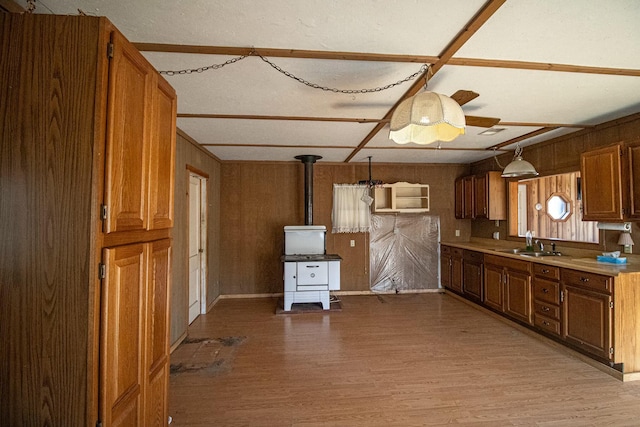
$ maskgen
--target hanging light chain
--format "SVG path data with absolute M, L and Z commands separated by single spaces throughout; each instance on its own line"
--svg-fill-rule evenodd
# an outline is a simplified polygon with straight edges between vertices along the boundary
M 216 70 L 221 68 L 227 65 L 235 63 L 244 59 L 249 55 L 243 55 L 228 60 L 223 63 L 219 64 L 215 64 L 208 66 L 201 67 L 194 69 L 186 69 L 174 71 L 171 70 L 167 71 L 159 71 L 160 74 L 168 75 L 169 76 L 199 73 L 210 70 Z
M 223 63 L 191 69 L 160 71 L 159 73 L 170 76 L 190 74 L 219 69 L 227 65 L 238 62 L 250 56 L 256 56 L 280 73 L 309 87 L 320 90 L 346 94 L 369 93 L 378 92 L 392 88 L 414 79 L 425 73 L 430 69 L 429 65 L 423 64 L 418 71 L 394 83 L 379 87 L 364 89 L 341 89 L 324 86 L 310 82 L 282 68 L 267 58 L 259 54 L 254 49 L 247 55 L 243 55 L 228 60 Z
M 324 86 L 310 82 L 302 78 L 297 76 L 290 72 L 283 69 L 262 55 L 257 54 L 261 59 L 273 68 L 284 75 L 312 88 L 330 92 L 347 94 L 368 93 L 378 92 L 389 89 L 416 78 L 425 72 L 429 68 L 427 64 L 423 64 L 420 70 L 394 83 L 388 84 L 384 86 L 366 89 L 341 89 Z

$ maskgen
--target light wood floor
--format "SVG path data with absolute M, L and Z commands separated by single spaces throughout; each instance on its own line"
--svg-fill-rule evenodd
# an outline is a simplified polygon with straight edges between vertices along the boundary
M 574 357 L 448 295 L 442 294 L 401 294 L 389 296 L 343 296 L 341 312 L 275 315 L 276 299 L 220 300 L 208 315 L 200 316 L 189 329 L 189 338 L 237 338 L 211 357 L 219 359 L 210 368 L 171 374 L 170 411 L 174 426 L 409 426 L 456 424 L 475 426 L 640 426 L 640 381 L 623 383 Z M 172 356 L 172 364 L 190 362 L 174 359 L 179 349 Z

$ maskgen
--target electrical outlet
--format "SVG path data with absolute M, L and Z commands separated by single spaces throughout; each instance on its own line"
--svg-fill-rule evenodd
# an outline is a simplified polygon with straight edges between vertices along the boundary
M 351 247 L 355 247 L 355 240 L 350 240 L 350 245 Z
M 455 230 L 455 235 L 456 237 L 460 237 L 460 230 L 458 229 Z

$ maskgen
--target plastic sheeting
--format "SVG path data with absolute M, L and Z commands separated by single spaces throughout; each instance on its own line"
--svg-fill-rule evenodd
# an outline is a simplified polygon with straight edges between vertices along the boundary
M 409 290 L 438 289 L 440 285 L 439 280 L 439 241 L 440 236 L 439 217 L 422 214 L 403 214 L 394 215 L 372 215 L 371 220 L 370 245 L 370 289 L 375 292 L 391 292 Z

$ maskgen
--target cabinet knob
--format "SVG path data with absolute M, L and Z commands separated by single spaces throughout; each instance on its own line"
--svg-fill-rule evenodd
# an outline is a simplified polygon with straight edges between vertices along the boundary
M 550 326 L 550 323 L 546 321 L 544 321 L 542 322 L 544 326 Z
M 550 270 L 549 270 L 545 268 L 546 269 L 542 269 L 542 273 L 546 274 L 550 272 Z
M 542 288 L 542 292 L 544 293 L 548 293 L 550 291 L 546 288 Z
M 542 311 L 547 312 L 551 311 L 550 310 L 550 308 L 546 306 L 542 306 Z
M 589 282 L 589 278 L 583 277 L 580 278 L 581 281 L 587 283 L 585 282 Z

